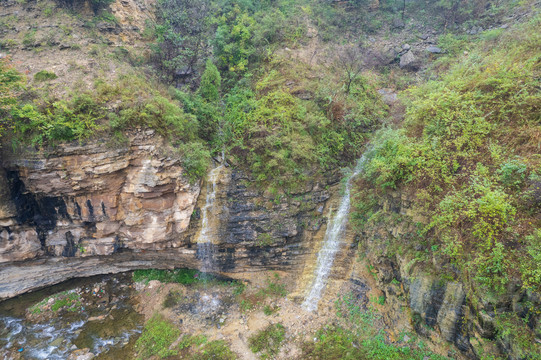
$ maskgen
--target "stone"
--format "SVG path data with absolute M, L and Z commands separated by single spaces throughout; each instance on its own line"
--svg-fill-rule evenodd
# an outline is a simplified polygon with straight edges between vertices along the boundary
M 412 71 L 416 71 L 420 68 L 420 64 L 418 60 L 415 56 L 412 51 L 409 51 L 400 57 L 400 68 Z
M 462 312 L 462 306 L 464 302 L 466 294 L 461 284 L 456 282 L 449 282 L 446 286 L 445 292 L 442 304 L 437 315 L 437 320 L 441 333 L 445 340 L 452 342 L 455 338 L 458 331 L 459 331 L 458 326 Z
M 94 354 L 90 352 L 90 349 L 78 349 L 80 350 L 76 350 L 69 355 L 68 360 L 90 360 L 94 358 L 95 356 Z
M 401 29 L 405 28 L 405 24 L 401 19 L 397 18 L 395 18 L 394 20 L 393 18 L 392 27 L 394 29 Z
M 434 46 L 430 46 L 426 48 L 426 52 L 427 51 L 431 53 L 438 54 L 442 53 L 442 52 L 441 48 Z
M 404 44 L 402 47 L 403 50 L 407 50 L 406 51 L 411 49 L 411 46 L 408 44 Z
M 59 347 L 62 343 L 64 340 L 63 336 L 58 338 L 49 343 L 49 346 L 54 347 Z
M 427 40 L 429 36 L 428 34 L 421 34 L 423 35 L 418 35 L 418 39 L 419 38 L 422 40 Z
M 398 101 L 398 97 L 397 93 L 390 89 L 389 89 L 383 88 L 385 89 L 379 89 L 378 92 L 382 97 L 383 101 L 388 105 L 391 105 Z

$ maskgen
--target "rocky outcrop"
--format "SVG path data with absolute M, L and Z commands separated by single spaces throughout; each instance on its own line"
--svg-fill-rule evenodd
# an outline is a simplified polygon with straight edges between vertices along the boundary
M 416 234 L 416 222 L 428 223 L 422 213 L 415 210 L 415 198 L 396 190 L 380 198 L 376 207 L 380 214 L 380 221 L 366 225 L 360 233 L 360 245 L 379 289 L 385 294 L 386 304 L 385 319 L 390 327 L 403 322 L 405 316 L 410 323 L 413 330 L 429 339 L 441 338 L 457 346 L 453 357 L 468 358 L 480 358 L 483 353 L 498 353 L 510 359 L 523 359 L 524 355 L 512 338 L 513 334 L 506 331 L 501 332 L 501 327 L 513 324 L 502 325 L 502 319 L 519 319 L 524 324 L 533 341 L 541 342 L 541 318 L 535 310 L 541 307 L 541 299 L 538 294 L 526 291 L 512 282 L 504 294 L 494 295 L 489 292 L 482 293 L 474 292 L 467 288 L 456 268 L 442 257 L 423 258 L 427 245 L 417 240 L 414 253 L 405 251 L 406 245 Z M 390 244 L 403 244 L 398 251 L 394 251 Z M 409 314 L 403 312 L 404 307 L 409 309 Z
M 200 194 L 200 184 L 190 184 L 185 177 L 180 158 L 152 130 L 140 131 L 131 136 L 129 146 L 114 149 L 100 142 L 61 145 L 49 153 L 4 154 L 0 177 L 0 298 L 10 297 L 33 289 L 54 284 L 73 277 L 118 272 L 147 267 L 166 268 L 185 267 L 200 268 L 203 260 L 195 245 L 201 228 L 200 210 L 205 205 L 206 189 Z M 315 181 L 293 196 L 277 196 L 255 188 L 249 176 L 236 169 L 228 168 L 221 171 L 217 181 L 216 202 L 212 212 L 213 240 L 206 252 L 211 254 L 216 264 L 215 272 L 238 273 L 266 270 L 292 270 L 303 266 L 305 255 L 314 252 L 305 242 L 320 233 L 325 220 L 323 210 L 331 192 L 329 186 L 338 183 L 339 174 L 330 174 L 319 182 Z
M 132 139 L 130 146 L 112 150 L 100 142 L 83 146 L 71 144 L 62 146 L 46 157 L 38 156 L 6 159 L 0 178 L 9 190 L 9 197 L 6 191 L 2 194 L 3 206 L 0 217 L 4 227 L 1 234 L 3 240 L 0 246 L 0 262 L 27 259 L 45 255 L 71 257 L 81 257 L 99 255 L 109 255 L 121 249 L 161 249 L 171 247 L 179 247 L 182 243 L 182 234 L 187 230 L 199 193 L 199 185 L 190 185 L 183 175 L 180 159 L 165 154 L 163 141 L 150 132 L 146 135 L 139 134 Z

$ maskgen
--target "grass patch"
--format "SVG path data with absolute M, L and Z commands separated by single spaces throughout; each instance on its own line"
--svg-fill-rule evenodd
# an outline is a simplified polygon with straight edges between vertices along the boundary
M 38 303 L 30 307 L 28 310 L 30 313 L 35 315 L 43 313 L 49 310 L 53 312 L 57 312 L 63 309 L 66 311 L 73 312 L 80 310 L 82 305 L 81 300 L 81 296 L 73 290 L 68 290 L 48 297 L 44 299 Z M 48 309 L 48 304 L 51 299 L 54 300 L 50 306 Z
M 53 72 L 51 72 L 46 70 L 42 70 L 40 71 L 34 75 L 34 80 L 40 82 L 52 80 L 56 79 L 58 76 Z
M 189 285 L 201 283 L 215 285 L 228 285 L 238 287 L 240 282 L 234 280 L 215 276 L 211 274 L 205 273 L 192 269 L 178 269 L 172 270 L 150 269 L 145 270 L 138 270 L 134 271 L 132 277 L 135 282 L 143 282 L 147 283 L 152 280 L 157 280 L 163 283 L 177 283 L 185 285 Z
M 277 354 L 279 351 L 285 338 L 285 330 L 284 326 L 279 323 L 275 324 L 272 324 L 248 338 L 249 347 L 252 352 L 256 353 L 260 353 L 260 359 L 268 359 Z
M 172 344 L 180 335 L 180 330 L 166 320 L 159 314 L 155 314 L 145 325 L 142 333 L 135 344 L 138 355 L 138 359 L 147 359 L 152 356 L 156 356 L 159 358 L 164 358 L 175 355 L 179 352 L 175 349 L 170 349 Z
M 236 360 L 237 356 L 233 353 L 226 342 L 222 340 L 217 340 L 208 342 L 199 348 L 197 352 L 190 357 L 191 360 Z
M 254 292 L 248 291 L 243 291 L 239 293 L 239 298 L 240 307 L 242 311 L 248 311 L 260 306 L 264 303 L 266 299 L 271 298 L 277 298 L 286 296 L 287 292 L 285 284 L 280 282 L 280 278 L 278 274 L 274 274 L 274 278 L 268 278 L 266 281 L 266 286 Z

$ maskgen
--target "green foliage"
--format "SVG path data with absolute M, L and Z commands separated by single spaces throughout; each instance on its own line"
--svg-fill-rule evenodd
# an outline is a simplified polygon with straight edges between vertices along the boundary
M 190 182 L 194 183 L 205 176 L 211 160 L 211 156 L 210 152 L 206 146 L 199 142 L 191 142 L 189 143 L 180 144 L 178 147 L 182 157 L 182 165 Z
M 537 165 L 536 154 L 539 148 L 530 144 L 538 142 L 538 131 L 541 97 L 534 78 L 540 74 L 539 53 L 535 50 L 541 46 L 541 37 L 535 29 L 541 24 L 541 18 L 537 16 L 513 30 L 491 34 L 480 37 L 468 56 L 459 55 L 462 38 L 450 35 L 440 38 L 447 50 L 460 56 L 449 69 L 437 79 L 407 91 L 405 125 L 403 129 L 385 129 L 380 131 L 372 142 L 374 146 L 368 157 L 364 179 L 375 185 L 374 190 L 364 190 L 354 217 L 364 223 L 375 216 L 373 196 L 384 189 L 400 187 L 417 194 L 416 211 L 428 215 L 432 220 L 419 234 L 432 247 L 441 245 L 443 252 L 457 266 L 465 281 L 474 291 L 503 291 L 516 269 L 521 268 L 525 288 L 538 288 L 537 266 L 533 265 L 532 249 L 536 249 L 531 232 L 535 201 L 527 201 L 526 187 L 536 183 L 528 179 Z
M 217 360 L 215 359 L 224 360 L 236 360 L 237 356 L 233 353 L 226 342 L 222 340 L 214 340 L 216 341 L 211 341 L 205 344 L 194 354 L 189 358 L 192 360 Z
M 48 308 L 49 300 L 53 299 L 54 300 L 50 306 L 50 311 L 57 312 L 62 309 L 69 312 L 79 311 L 81 308 L 81 296 L 77 292 L 73 291 L 64 291 L 57 294 L 48 297 L 44 299 L 38 303 L 30 307 L 28 310 L 31 314 L 40 314 L 49 309 Z
M 46 107 L 43 112 L 33 105 L 27 104 L 21 107 L 14 108 L 11 112 L 14 125 L 14 132 L 18 141 L 23 142 L 29 141 L 33 145 L 41 146 L 45 144 L 53 145 L 60 142 L 71 141 L 75 139 L 82 140 L 92 136 L 94 132 L 99 129 L 98 120 L 103 111 L 88 95 L 82 95 L 69 102 L 61 101 L 55 102 Z
M 367 177 L 371 178 L 374 183 L 383 189 L 388 188 L 396 189 L 398 183 L 408 183 L 413 179 L 416 168 L 422 160 L 418 155 L 418 150 L 415 144 L 409 141 L 403 131 L 399 131 L 388 129 L 382 129 L 376 133 L 372 142 L 374 144 L 368 153 L 369 161 L 367 165 L 365 173 Z
M 541 289 L 541 229 L 536 229 L 532 234 L 525 237 L 525 245 L 527 256 L 523 257 L 521 262 L 522 278 L 525 287 L 535 291 L 540 291 Z
M 190 269 L 161 270 L 156 269 L 151 269 L 147 270 L 138 270 L 134 271 L 133 276 L 133 280 L 136 282 L 147 282 L 153 280 L 157 280 L 164 283 L 177 283 L 187 285 L 200 281 L 201 278 L 198 271 Z
M 257 353 L 261 353 L 260 358 L 263 359 L 267 359 L 271 358 L 278 353 L 280 349 L 285 338 L 285 333 L 286 331 L 283 325 L 279 323 L 269 325 L 264 329 L 259 331 L 255 334 L 248 338 L 249 347 L 252 352 Z
M 252 31 L 255 21 L 246 11 L 242 11 L 239 6 L 235 6 L 231 11 L 217 18 L 217 28 L 215 38 L 213 39 L 214 53 L 218 60 L 218 65 L 220 69 L 227 70 L 232 73 L 242 73 L 247 69 L 249 62 L 249 58 L 255 51 L 252 41 Z
M 267 316 L 269 316 L 277 312 L 280 308 L 275 306 L 265 305 L 263 308 L 263 313 Z
M 370 359 L 369 358 L 363 348 L 359 348 L 358 339 L 351 331 L 348 331 L 340 327 L 325 327 L 316 333 L 317 342 L 309 343 L 305 343 L 303 346 L 303 358 L 305 359 L 352 360 Z
M 41 81 L 39 82 L 45 81 L 52 80 L 57 78 L 57 75 L 53 72 L 52 72 L 45 70 L 41 70 L 34 75 L 34 80 L 37 81 Z
M 180 341 L 177 346 L 179 350 L 181 350 L 189 348 L 193 346 L 199 346 L 206 343 L 208 338 L 204 335 L 184 335 Z
M 10 124 L 8 115 L 13 106 L 14 106 L 18 103 L 17 97 L 23 86 L 23 78 L 16 70 L 11 67 L 6 59 L 0 59 L 0 138 L 5 130 Z
M 146 359 L 152 356 L 156 356 L 159 358 L 165 358 L 177 354 L 176 350 L 170 348 L 172 344 L 180 335 L 180 330 L 161 316 L 162 315 L 155 314 L 152 318 L 147 321 L 140 336 L 137 340 L 136 347 L 139 359 Z
M 270 246 L 274 244 L 274 241 L 271 234 L 267 233 L 259 233 L 257 237 L 257 241 L 256 245 L 261 247 Z
M 512 159 L 502 164 L 497 172 L 499 175 L 499 180 L 504 186 L 514 190 L 517 190 L 521 188 L 526 178 L 527 170 L 527 165 L 523 162 L 518 159 Z
M 200 95 L 206 100 L 211 102 L 215 102 L 219 100 L 220 94 L 221 80 L 221 76 L 217 68 L 209 58 L 207 61 L 205 70 L 202 76 L 200 85 L 199 90 Z

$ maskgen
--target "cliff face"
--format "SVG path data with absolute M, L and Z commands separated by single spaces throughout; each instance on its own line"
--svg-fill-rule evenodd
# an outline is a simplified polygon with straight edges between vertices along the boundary
M 81 145 L 62 145 L 49 154 L 4 155 L 0 174 L 0 299 L 75 277 L 118 272 L 147 267 L 167 268 L 182 267 L 201 268 L 205 258 L 196 244 L 201 225 L 201 210 L 205 205 L 207 187 L 188 183 L 180 159 L 174 156 L 163 140 L 151 131 L 140 131 L 131 137 L 129 146 L 113 149 L 97 142 Z M 237 273 L 266 270 L 291 270 L 302 266 L 305 254 L 314 252 L 304 245 L 306 240 L 322 237 L 321 225 L 325 222 L 322 212 L 331 192 L 324 188 L 337 182 L 338 176 L 329 175 L 327 182 L 311 184 L 303 193 L 279 199 L 251 188 L 249 177 L 236 170 L 224 168 L 217 181 L 216 201 L 212 214 L 213 239 L 210 251 L 214 262 L 212 272 Z
M 442 339 L 457 346 L 453 358 L 459 354 L 468 358 L 482 358 L 483 354 L 499 354 L 510 359 L 528 358 L 523 349 L 525 344 L 519 344 L 515 333 L 509 330 L 513 328 L 513 321 L 524 322 L 528 327 L 530 334 L 524 336 L 532 341 L 538 341 L 541 336 L 541 319 L 537 310 L 541 307 L 541 299 L 538 294 L 525 290 L 514 282 L 510 282 L 504 293 L 500 294 L 474 292 L 466 286 L 457 270 L 449 271 L 449 263 L 444 256 L 423 257 L 424 246 L 422 242 L 417 241 L 416 254 L 409 253 L 389 245 L 408 241 L 416 236 L 416 223 L 428 221 L 414 207 L 415 198 L 400 191 L 395 191 L 379 199 L 377 206 L 381 220 L 365 224 L 359 234 L 359 248 L 365 256 L 366 264 L 354 267 L 351 279 L 362 278 L 363 266 L 369 267 L 375 280 L 375 286 L 381 290 L 385 297 L 385 319 L 388 326 L 394 328 L 405 319 L 416 332 L 430 339 Z
M 119 249 L 162 249 L 168 247 L 179 247 L 182 243 L 182 235 L 186 230 L 199 193 L 199 186 L 189 184 L 183 177 L 183 170 L 178 159 L 159 154 L 164 144 L 149 131 L 149 135 L 135 135 L 130 146 L 119 149 L 108 149 L 102 144 L 97 143 L 85 146 L 62 146 L 49 156 L 6 160 L 1 175 L 1 181 L 7 189 L 2 193 L 2 245 L 0 249 L 0 262 L 29 259 L 44 256 L 80 257 L 113 254 Z

